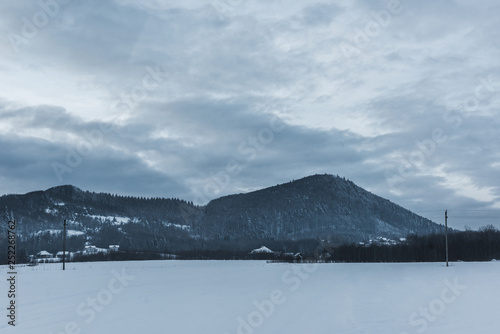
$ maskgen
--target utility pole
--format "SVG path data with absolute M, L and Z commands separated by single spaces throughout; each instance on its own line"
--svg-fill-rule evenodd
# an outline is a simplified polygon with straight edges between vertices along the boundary
M 448 241 L 447 224 L 447 218 L 448 218 L 447 214 L 447 210 L 445 210 L 445 236 L 446 258 L 446 264 L 447 268 L 449 266 L 448 261 Z
M 65 270 L 65 266 L 66 252 L 66 228 L 67 224 L 66 223 L 66 219 L 64 219 L 63 237 L 63 270 Z

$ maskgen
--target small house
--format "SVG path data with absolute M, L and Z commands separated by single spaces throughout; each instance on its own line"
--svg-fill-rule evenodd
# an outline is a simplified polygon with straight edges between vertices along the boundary
M 56 258 L 60 259 L 62 262 L 63 257 L 63 253 L 65 252 L 62 251 L 60 251 L 56 253 Z M 71 255 L 72 255 L 70 252 L 66 251 L 65 254 L 66 252 L 65 256 L 65 260 L 68 261 L 71 259 Z
M 53 257 L 53 254 L 50 253 L 46 251 L 41 251 L 37 253 L 36 256 L 37 259 L 48 259 Z
M 93 245 L 86 245 L 84 250 L 83 253 L 85 255 L 92 255 L 100 253 L 104 253 L 105 254 L 109 252 L 109 249 L 101 248 L 99 248 Z
M 121 246 L 117 245 L 109 245 L 109 250 L 112 252 L 117 252 L 119 251 L 119 247 Z

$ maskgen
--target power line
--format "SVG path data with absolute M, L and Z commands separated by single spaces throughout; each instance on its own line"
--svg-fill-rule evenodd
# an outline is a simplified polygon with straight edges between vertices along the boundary
M 451 215 L 448 217 L 452 218 L 465 219 L 465 218 L 482 219 L 500 219 L 500 217 L 496 216 L 451 216 Z
M 456 212 L 500 212 L 500 209 L 459 209 L 455 210 L 451 210 L 449 211 Z M 440 212 L 443 210 L 417 210 L 416 213 L 423 212 Z
M 481 212 L 485 211 L 483 212 L 496 211 L 500 211 L 500 209 L 459 209 L 455 210 L 452 211 L 456 211 L 465 212 L 471 211 L 476 212 Z
M 500 219 L 500 216 L 459 216 L 449 215 L 450 218 L 464 219 L 468 218 L 479 219 Z M 439 215 L 441 216 L 429 216 L 426 218 L 440 218 L 443 216 Z
M 417 210 L 419 211 L 414 211 L 418 213 L 419 212 L 440 212 L 443 210 Z

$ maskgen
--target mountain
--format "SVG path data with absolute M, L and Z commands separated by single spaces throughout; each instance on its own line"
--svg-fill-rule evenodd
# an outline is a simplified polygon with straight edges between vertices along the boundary
M 20 195 L 5 195 L 0 197 L 0 208 L 3 212 L 3 221 L 16 219 L 17 244 L 29 254 L 34 254 L 41 250 L 46 250 L 52 253 L 62 250 L 62 238 L 63 220 L 67 221 L 68 237 L 68 250 L 75 251 L 83 249 L 86 241 L 106 249 L 110 245 L 119 245 L 125 250 L 161 251 L 172 245 L 181 245 L 174 250 L 185 250 L 194 246 L 188 242 L 192 239 L 189 225 L 184 218 L 187 211 L 192 219 L 201 213 L 201 209 L 189 202 L 178 199 L 152 198 L 142 198 L 84 191 L 71 185 L 66 185 Z M 0 246 L 6 242 L 7 224 L 0 224 Z
M 70 232 L 68 247 L 77 250 L 82 248 L 85 242 L 91 242 L 102 248 L 116 243 L 126 250 L 145 250 L 155 252 L 179 252 L 200 249 L 214 250 L 227 249 L 247 252 L 262 245 L 284 250 L 292 243 L 307 239 L 328 239 L 341 243 L 367 240 L 377 237 L 403 237 L 413 233 L 423 235 L 444 231 L 444 227 L 417 215 L 385 199 L 368 192 L 345 178 L 329 175 L 313 175 L 302 179 L 244 194 L 225 196 L 211 201 L 205 206 L 198 206 L 182 199 L 142 198 L 85 191 L 70 185 L 56 187 L 21 195 L 5 195 L 0 197 L 0 210 L 4 211 L 4 219 L 16 218 L 19 243 L 24 243 L 27 252 L 32 254 L 43 249 L 53 252 L 60 250 L 62 223 L 66 218 Z M 6 224 L 2 224 L 0 242 L 6 234 Z
M 249 193 L 226 196 L 212 201 L 204 208 L 203 221 L 199 226 L 200 234 L 218 238 L 235 238 L 243 235 L 252 239 L 270 238 L 281 239 L 296 239 L 323 236 L 332 236 L 341 241 L 360 241 L 375 236 L 403 237 L 409 234 L 428 234 L 444 231 L 443 226 L 438 225 L 364 189 L 343 178 L 326 175 L 314 175 L 295 181 Z
M 66 185 L 42 191 L 31 192 L 24 195 L 7 195 L 0 197 L 0 207 L 5 209 L 5 216 L 13 215 L 18 222 L 18 230 L 22 233 L 31 233 L 45 229 L 61 228 L 62 220 L 67 219 L 70 227 L 77 229 L 93 229 L 107 223 L 114 225 L 132 222 L 144 222 L 160 220 L 166 224 L 183 221 L 183 207 L 196 211 L 196 206 L 186 201 L 178 199 L 150 198 L 141 198 L 83 191 L 77 187 Z

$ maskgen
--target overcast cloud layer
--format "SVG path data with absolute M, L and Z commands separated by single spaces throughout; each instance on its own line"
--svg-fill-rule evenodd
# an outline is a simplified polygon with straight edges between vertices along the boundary
M 443 224 L 445 208 L 449 210 L 451 227 L 500 225 L 500 52 L 499 1 L 310 1 L 229 0 L 205 1 L 113 1 L 43 0 L 0 3 L 0 194 L 22 193 L 68 183 L 92 191 L 143 196 L 177 197 L 203 204 L 222 195 L 250 191 L 318 173 L 339 174 L 372 192 Z

